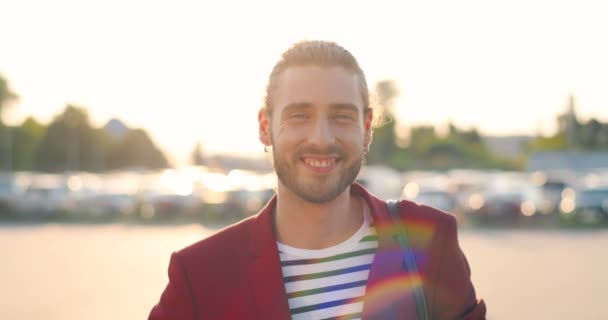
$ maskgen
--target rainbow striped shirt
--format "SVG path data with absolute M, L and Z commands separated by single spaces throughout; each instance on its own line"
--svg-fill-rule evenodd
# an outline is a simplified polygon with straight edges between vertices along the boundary
M 293 248 L 278 242 L 278 246 L 282 268 L 283 278 L 291 314 L 293 320 L 324 319 L 360 319 L 363 307 L 363 299 L 370 269 L 378 244 L 378 238 L 374 227 L 370 223 L 370 219 L 366 213 L 364 222 L 358 231 L 347 240 L 335 246 L 318 250 L 312 250 Z

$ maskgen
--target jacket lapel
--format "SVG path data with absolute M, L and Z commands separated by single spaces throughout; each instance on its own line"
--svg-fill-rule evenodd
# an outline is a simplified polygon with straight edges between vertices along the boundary
M 254 319 L 290 319 L 290 314 L 286 295 L 283 283 L 280 260 L 273 230 L 272 212 L 276 202 L 276 195 L 266 206 L 256 218 L 254 222 L 253 227 L 249 229 L 249 250 L 250 266 L 247 271 L 247 278 L 250 284 L 252 297 L 256 309 L 257 315 L 251 317 Z
M 378 247 L 369 273 L 363 308 L 362 318 L 366 320 L 379 319 L 417 319 L 415 299 L 413 294 L 412 285 L 415 285 L 415 280 L 408 276 L 403 265 L 404 252 L 396 240 L 398 232 L 393 226 L 393 222 L 388 214 L 385 202 L 371 195 L 358 185 L 353 185 L 354 191 L 364 198 L 370 207 L 378 237 Z
M 351 191 L 363 197 L 370 207 L 379 239 L 378 246 L 369 275 L 364 301 L 362 318 L 366 320 L 395 319 L 417 319 L 415 299 L 411 287 L 417 283 L 404 271 L 403 260 L 403 252 L 395 239 L 397 232 L 386 209 L 385 202 L 371 195 L 361 185 L 355 184 L 351 186 Z M 248 240 L 250 265 L 247 276 L 256 310 L 256 316 L 252 315 L 252 319 L 291 319 L 290 313 L 282 277 L 280 260 L 273 229 L 272 213 L 276 202 L 276 194 L 258 215 L 249 231 Z

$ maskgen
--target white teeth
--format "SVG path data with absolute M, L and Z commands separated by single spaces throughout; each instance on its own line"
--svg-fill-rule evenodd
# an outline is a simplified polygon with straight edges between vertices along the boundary
M 307 164 L 308 164 L 314 167 L 317 167 L 326 168 L 331 166 L 332 161 L 328 160 L 316 160 L 308 159 L 306 160 Z

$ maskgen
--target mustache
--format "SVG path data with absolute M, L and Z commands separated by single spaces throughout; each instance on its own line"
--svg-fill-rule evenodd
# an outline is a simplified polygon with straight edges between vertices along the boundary
M 325 148 L 320 148 L 316 146 L 306 146 L 299 149 L 296 153 L 296 157 L 299 158 L 305 154 L 312 155 L 327 155 L 331 154 L 333 155 L 337 155 L 341 158 L 345 157 L 345 153 L 343 149 L 335 145 L 331 145 Z

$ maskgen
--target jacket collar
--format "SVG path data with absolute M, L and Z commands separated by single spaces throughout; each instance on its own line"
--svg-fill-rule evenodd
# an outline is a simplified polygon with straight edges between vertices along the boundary
M 350 187 L 351 193 L 361 196 L 367 203 L 370 209 L 373 220 L 379 236 L 379 246 L 373 261 L 368 280 L 363 312 L 363 319 L 393 319 L 397 318 L 416 319 L 416 307 L 413 296 L 409 290 L 394 290 L 407 283 L 407 279 L 402 279 L 402 269 L 403 253 L 395 240 L 395 228 L 386 227 L 392 225 L 392 220 L 388 213 L 385 202 L 371 194 L 362 186 L 356 183 Z M 258 214 L 250 222 L 254 225 L 249 229 L 248 242 L 248 249 L 250 256 L 254 261 L 248 275 L 256 306 L 259 312 L 259 319 L 290 319 L 290 314 L 282 277 L 281 267 L 274 229 L 273 214 L 277 199 L 275 195 Z
M 268 254 L 273 254 L 276 248 L 276 239 L 274 229 L 274 211 L 277 200 L 276 193 L 268 202 L 265 206 L 254 218 L 252 222 L 254 224 L 249 239 L 249 251 L 252 255 L 257 256 Z M 391 219 L 386 209 L 385 202 L 368 192 L 364 187 L 357 183 L 353 183 L 350 188 L 351 194 L 361 196 L 366 202 L 370 208 L 373 221 L 377 225 L 386 225 L 391 223 Z
M 368 279 L 364 302 L 362 318 L 367 320 L 376 319 L 417 319 L 415 299 L 412 290 L 413 279 L 403 272 L 403 262 L 404 252 L 396 240 L 399 228 L 395 228 L 395 223 L 389 214 L 385 201 L 376 197 L 359 185 L 354 185 L 354 191 L 359 193 L 365 200 L 369 206 L 374 220 L 374 226 L 378 235 L 378 249 L 373 260 Z
M 291 319 L 286 292 L 284 287 L 278 250 L 274 231 L 273 214 L 276 203 L 276 194 L 260 212 L 257 216 L 250 220 L 253 225 L 249 230 L 248 241 L 248 249 L 250 257 L 253 259 L 251 266 L 247 271 L 248 273 L 247 278 L 250 284 L 255 306 L 258 312 L 257 317 L 251 317 L 256 319 Z

